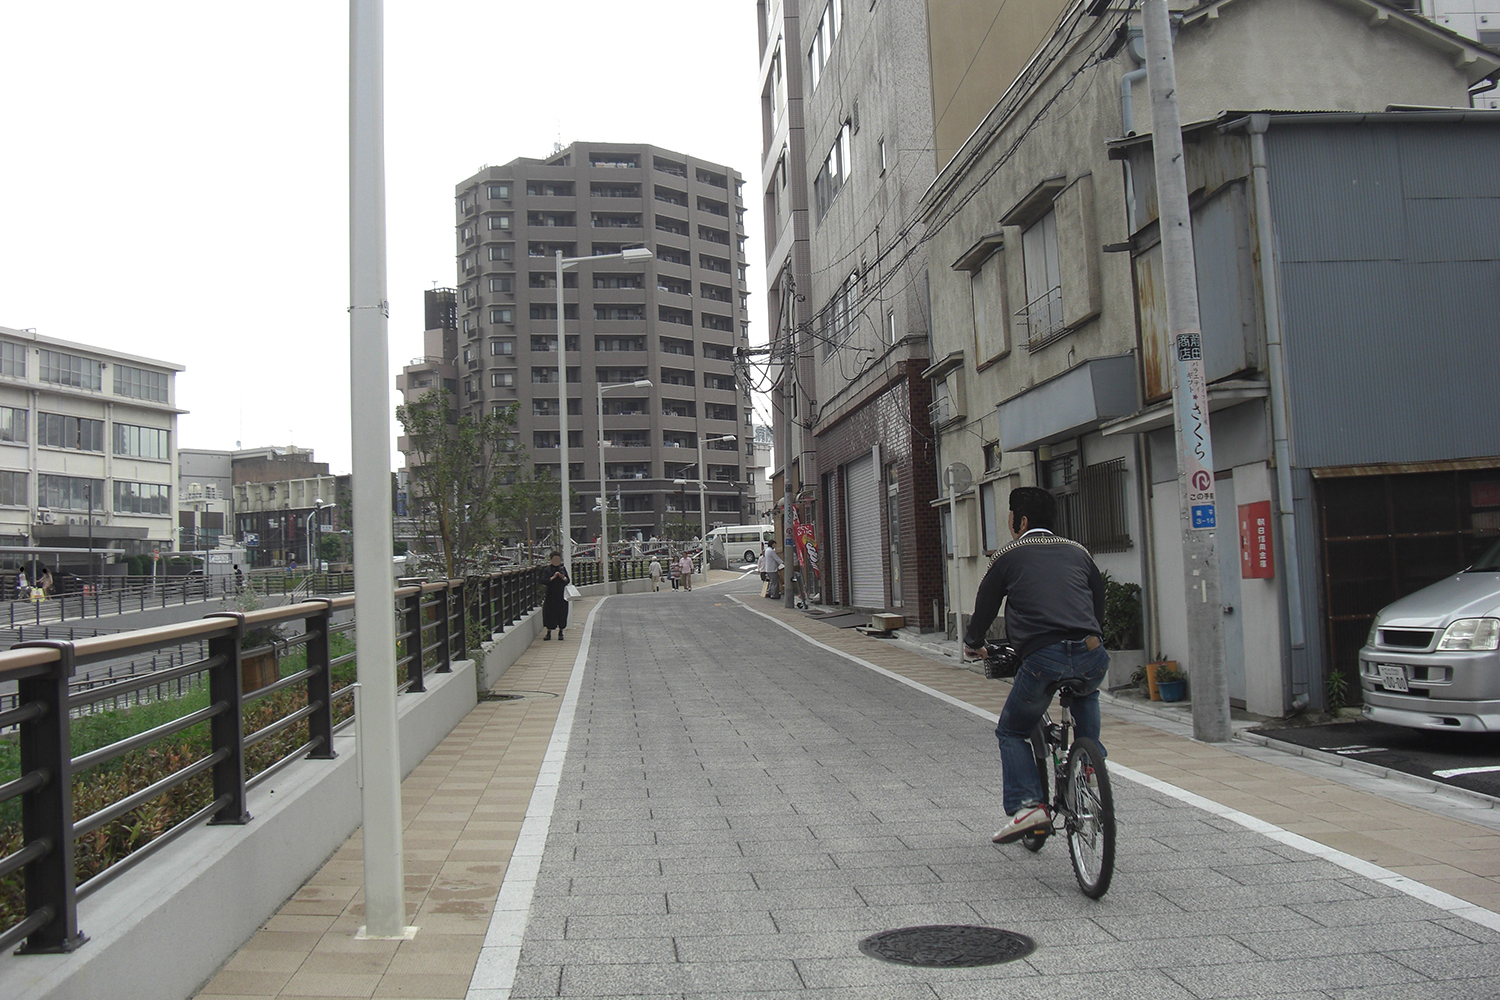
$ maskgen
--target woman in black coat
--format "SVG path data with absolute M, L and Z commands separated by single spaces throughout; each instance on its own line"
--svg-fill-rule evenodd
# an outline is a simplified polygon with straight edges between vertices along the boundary
M 569 605 L 565 593 L 570 580 L 567 569 L 563 566 L 561 553 L 553 551 L 550 556 L 550 565 L 545 574 L 546 595 L 543 605 L 543 623 L 546 633 L 543 641 L 551 641 L 553 628 L 557 630 L 559 640 L 565 639 L 564 630 L 567 624 Z

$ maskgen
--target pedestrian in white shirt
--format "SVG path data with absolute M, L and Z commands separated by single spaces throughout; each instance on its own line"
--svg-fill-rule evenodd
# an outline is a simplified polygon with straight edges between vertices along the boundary
M 653 557 L 649 565 L 648 570 L 652 585 L 652 592 L 659 592 L 662 573 L 662 566 L 658 558 Z

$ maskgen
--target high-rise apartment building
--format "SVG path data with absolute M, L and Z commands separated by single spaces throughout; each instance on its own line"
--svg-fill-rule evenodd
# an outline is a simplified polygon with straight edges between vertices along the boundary
M 738 350 L 749 342 L 741 175 L 726 166 L 648 145 L 579 142 L 542 159 L 522 158 L 483 170 L 456 186 L 457 288 L 429 292 L 425 356 L 406 368 L 398 385 L 408 399 L 446 387 L 460 412 L 479 413 L 518 403 L 517 438 L 531 466 L 558 476 L 566 452 L 572 488 L 581 494 L 573 531 L 580 540 L 598 534 L 600 475 L 598 385 L 650 380 L 652 387 L 616 390 L 603 396 L 604 469 L 613 536 L 655 535 L 683 515 L 698 523 L 699 448 L 703 449 L 709 524 L 737 524 L 749 506 L 749 473 L 754 446 L 747 387 L 738 370 Z M 581 263 L 564 272 L 564 342 L 568 413 L 566 443 L 559 414 L 555 254 L 571 257 L 611 254 L 633 247 L 650 247 L 655 258 L 642 263 L 609 260 Z

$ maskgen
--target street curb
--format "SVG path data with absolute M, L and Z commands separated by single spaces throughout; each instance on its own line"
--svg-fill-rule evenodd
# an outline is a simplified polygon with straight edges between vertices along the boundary
M 1273 739 L 1258 733 L 1245 731 L 1236 733 L 1234 738 L 1292 755 L 1335 765 L 1375 777 L 1390 780 L 1432 793 L 1440 793 L 1469 801 L 1489 809 L 1500 808 L 1500 798 L 1369 762 Z

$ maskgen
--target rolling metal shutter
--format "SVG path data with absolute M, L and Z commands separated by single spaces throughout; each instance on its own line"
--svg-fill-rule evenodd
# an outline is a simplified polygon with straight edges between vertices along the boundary
M 885 605 L 885 590 L 881 548 L 882 544 L 879 489 L 873 454 L 848 463 L 845 468 L 847 508 L 846 525 L 850 569 L 851 603 L 856 607 L 884 609 Z

